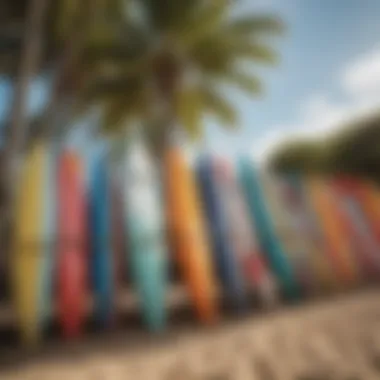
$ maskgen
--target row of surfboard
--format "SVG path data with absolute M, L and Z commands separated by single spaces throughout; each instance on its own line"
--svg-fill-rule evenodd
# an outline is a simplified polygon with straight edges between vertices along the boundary
M 18 189 L 14 244 L 10 262 L 14 307 L 20 332 L 25 342 L 37 342 L 55 314 L 65 337 L 71 338 L 81 333 L 87 317 L 87 306 L 90 292 L 94 297 L 94 317 L 100 325 L 110 325 L 115 315 L 115 290 L 125 271 L 129 273 L 146 325 L 153 331 L 164 330 L 168 313 L 165 300 L 169 289 L 169 260 L 175 261 L 190 296 L 197 318 L 204 323 L 214 323 L 218 318 L 220 293 L 238 311 L 247 310 L 252 293 L 266 305 L 272 305 L 282 296 L 293 299 L 343 287 L 354 286 L 369 278 L 380 278 L 380 193 L 373 183 L 346 178 L 324 179 L 320 178 L 280 177 L 259 171 L 248 158 L 233 162 L 208 155 L 202 156 L 192 168 L 180 148 L 174 146 L 167 150 L 162 171 L 157 171 L 140 140 L 127 145 L 122 160 L 116 164 L 108 159 L 107 150 L 100 150 L 87 163 L 79 153 L 68 149 L 57 151 L 45 144 L 37 144 L 28 154 L 22 167 Z

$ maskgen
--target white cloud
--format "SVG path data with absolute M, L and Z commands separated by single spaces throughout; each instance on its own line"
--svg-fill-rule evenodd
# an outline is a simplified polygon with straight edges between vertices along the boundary
M 257 140 L 254 144 L 252 152 L 254 159 L 259 162 L 263 161 L 268 155 L 273 148 L 278 146 L 286 141 L 286 136 L 285 136 L 281 127 L 276 127 L 278 128 L 274 128 L 263 135 L 263 137 Z
M 263 163 L 270 153 L 281 144 L 288 141 L 299 139 L 314 139 L 327 137 L 341 128 L 349 121 L 356 118 L 362 117 L 380 108 L 380 50 L 363 57 L 349 65 L 342 70 L 341 80 L 339 84 L 343 89 L 347 97 L 346 101 L 339 102 L 333 101 L 327 96 L 322 94 L 313 96 L 300 106 L 298 121 L 290 125 L 281 125 L 275 126 L 254 143 L 252 153 L 255 159 Z
M 380 91 L 380 51 L 374 51 L 369 54 L 356 61 L 343 71 L 342 80 L 344 89 L 352 96 L 367 96 L 368 94 L 377 93 Z

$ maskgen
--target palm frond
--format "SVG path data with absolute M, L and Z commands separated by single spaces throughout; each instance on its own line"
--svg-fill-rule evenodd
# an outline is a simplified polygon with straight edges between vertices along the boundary
M 177 36 L 182 43 L 188 46 L 191 46 L 213 34 L 219 29 L 222 22 L 226 19 L 230 5 L 228 0 L 221 0 L 209 2 L 206 6 L 198 8 L 196 12 L 193 14 L 191 19 L 181 24 L 181 29 L 177 31 Z
M 155 109 L 148 84 L 153 77 L 152 83 L 163 83 L 169 87 L 171 83 L 180 84 L 189 67 L 206 80 L 201 83 L 192 83 L 192 88 L 172 86 L 175 90 L 166 92 L 176 94 L 174 108 L 179 122 L 191 138 L 198 139 L 203 132 L 203 117 L 207 114 L 214 116 L 220 123 L 228 127 L 237 126 L 237 111 L 220 88 L 212 83 L 233 85 L 250 95 L 262 94 L 263 85 L 257 76 L 238 67 L 240 63 L 272 65 L 278 62 L 277 54 L 268 41 L 260 38 L 269 35 L 277 35 L 283 32 L 284 27 L 280 20 L 270 15 L 249 15 L 230 19 L 231 2 L 227 0 L 128 0 L 130 5 L 134 4 L 138 13 L 137 20 L 127 14 L 119 18 L 118 11 L 125 0 L 112 0 L 115 9 L 98 13 L 99 28 L 94 28 L 83 54 L 84 58 L 83 69 L 87 86 L 82 98 L 90 104 L 98 101 L 104 108 L 104 120 L 105 130 L 114 132 L 124 128 L 126 121 L 139 116 L 143 122 L 152 116 L 147 114 L 146 109 Z M 102 7 L 111 0 L 93 0 Z M 153 130 L 158 133 L 162 131 L 159 126 Z M 73 3 L 81 0 L 61 0 Z
M 113 98 L 117 100 L 121 97 L 131 99 L 132 101 L 136 98 L 140 99 L 146 92 L 146 88 L 144 78 L 133 76 L 129 77 L 128 76 L 123 78 L 107 79 L 102 80 L 100 79 L 89 85 L 83 92 L 83 98 L 88 99 L 88 101 L 98 101 L 102 99 L 111 99 Z
M 280 18 L 269 15 L 249 15 L 247 16 L 243 16 L 230 22 L 226 27 L 229 32 L 236 35 L 269 35 L 267 34 L 277 35 L 282 34 L 286 29 L 284 24 Z
M 202 98 L 198 88 L 193 88 L 189 89 L 182 89 L 178 95 L 176 100 L 177 104 L 177 114 L 178 120 L 180 124 L 191 138 L 195 140 L 201 137 L 202 127 Z
M 141 7 L 143 12 L 146 16 L 147 22 L 152 28 L 154 32 L 166 33 L 174 29 L 196 9 L 204 1 L 200 0 L 159 0 L 161 1 L 153 0 L 135 0 L 136 4 Z
M 238 68 L 236 68 L 225 72 L 220 78 L 220 80 L 225 82 L 240 89 L 241 91 L 245 92 L 249 95 L 260 95 L 263 91 L 263 87 L 262 83 L 259 78 L 249 73 L 243 71 Z
M 102 131 L 108 134 L 117 134 L 124 130 L 129 124 L 128 122 L 134 119 L 138 118 L 143 114 L 145 105 L 143 103 L 142 97 L 134 96 L 128 93 L 128 95 L 115 98 L 115 96 L 112 96 L 109 101 L 103 102 L 104 108 Z
M 72 22 L 75 17 L 79 7 L 79 0 L 61 0 L 54 3 L 54 17 L 56 29 L 56 35 L 59 39 L 63 39 L 70 33 L 70 29 L 72 26 Z
M 235 60 L 239 60 L 244 59 L 252 61 L 252 63 L 259 63 L 269 65 L 274 65 L 278 63 L 279 59 L 278 55 L 275 50 L 268 45 L 254 41 L 250 41 L 242 39 L 231 45 L 230 44 L 229 51 L 231 55 L 235 56 Z
M 240 38 L 227 34 L 223 31 L 208 38 L 193 47 L 189 54 L 196 65 L 203 71 L 207 73 L 215 74 L 229 70 L 231 66 L 241 61 L 248 61 L 254 64 L 255 63 L 267 65 L 274 65 L 279 61 L 278 54 L 269 45 L 245 38 Z
M 194 63 L 202 72 L 206 73 L 213 73 L 217 72 L 224 71 L 230 66 L 233 60 L 230 53 L 226 50 L 224 45 L 217 40 L 211 39 L 211 38 L 196 45 L 189 53 L 190 58 Z
M 202 99 L 203 103 L 204 111 L 217 119 L 221 123 L 228 128 L 232 128 L 236 126 L 237 120 L 237 114 L 235 109 L 227 99 L 221 95 L 221 92 L 211 86 L 204 86 L 202 89 Z
M 84 52 L 84 60 L 87 64 L 91 65 L 99 63 L 109 63 L 111 62 L 115 65 L 123 65 L 130 66 L 134 64 L 139 60 L 141 64 L 143 60 L 147 61 L 148 57 L 147 53 L 143 50 L 141 46 L 129 45 L 122 43 L 98 43 L 94 44 L 89 44 L 86 48 Z M 136 62 L 131 62 L 133 60 Z

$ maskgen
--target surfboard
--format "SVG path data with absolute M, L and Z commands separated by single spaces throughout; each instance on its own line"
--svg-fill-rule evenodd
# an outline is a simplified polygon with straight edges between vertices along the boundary
M 242 277 L 249 292 L 255 294 L 263 306 L 272 306 L 278 301 L 278 291 L 274 276 L 270 272 L 264 260 L 259 244 L 256 233 L 256 228 L 251 228 L 248 214 L 245 206 L 241 187 L 238 181 L 237 174 L 233 164 L 220 157 L 214 160 L 216 185 L 220 192 L 221 206 L 223 207 L 227 226 L 226 237 L 230 242 L 239 265 Z
M 262 185 L 265 201 L 267 205 L 272 224 L 275 230 L 276 235 L 292 267 L 297 282 L 300 286 L 303 295 L 308 296 L 316 294 L 318 286 L 312 266 L 310 261 L 309 254 L 305 240 L 300 237 L 297 228 L 293 214 L 289 210 L 289 188 L 285 178 L 266 171 L 260 173 L 260 182 Z
M 44 231 L 43 212 L 43 199 L 44 177 L 46 170 L 46 149 L 44 144 L 36 143 L 24 159 L 21 169 L 16 198 L 15 221 L 13 248 L 13 254 L 10 259 L 13 298 L 16 317 L 22 339 L 25 344 L 36 344 L 41 337 L 41 320 L 40 307 L 41 289 L 40 285 L 43 266 L 44 249 L 43 244 Z
M 243 278 L 232 243 L 228 235 L 227 216 L 223 208 L 220 193 L 216 179 L 213 157 L 204 155 L 198 161 L 196 170 L 200 197 L 203 210 L 205 214 L 211 245 L 211 250 L 214 261 L 214 265 L 223 289 L 223 295 L 225 295 L 228 303 L 237 310 L 241 310 L 247 306 L 247 289 L 245 286 Z
M 264 198 L 263 189 L 259 181 L 257 170 L 248 158 L 244 158 L 239 161 L 238 166 L 239 178 L 242 185 L 246 202 L 252 222 L 256 225 L 259 239 L 262 249 L 266 256 L 272 270 L 279 282 L 281 290 L 286 297 L 290 299 L 297 299 L 300 294 L 300 289 L 295 277 L 294 272 L 279 241 L 274 228 L 272 224 L 267 205 Z
M 111 169 L 112 170 L 111 177 L 111 219 L 112 247 L 114 270 L 113 268 L 114 278 L 115 299 L 117 299 L 117 295 L 122 291 L 125 284 L 127 265 L 127 250 L 126 227 L 124 221 L 124 210 L 123 187 L 123 183 L 115 164 Z
M 342 218 L 332 196 L 332 190 L 325 179 L 315 177 L 308 179 L 307 186 L 307 190 L 312 202 L 314 210 L 318 218 L 320 226 L 323 232 L 323 237 L 325 241 L 325 250 L 329 257 L 332 265 L 339 280 L 343 286 L 350 286 L 357 283 L 358 279 L 358 273 L 355 264 L 351 247 L 348 240 L 345 235 L 342 222 Z
M 153 331 L 160 331 L 165 328 L 167 317 L 166 301 L 167 281 L 168 277 L 167 248 L 165 238 L 166 229 L 162 206 L 162 196 L 161 185 L 158 170 L 154 165 L 140 136 L 135 136 L 126 148 L 124 163 L 124 181 L 125 219 L 127 224 L 128 238 L 128 262 L 130 267 L 132 280 L 138 294 L 144 319 L 149 329 Z
M 360 184 L 357 183 L 356 194 L 359 200 L 360 205 L 370 225 L 371 230 L 375 237 L 378 245 L 380 248 L 380 190 L 377 184 L 368 180 L 360 180 Z
M 44 252 L 42 269 L 40 287 L 40 299 L 41 321 L 42 326 L 46 327 L 49 323 L 53 314 L 53 307 L 55 283 L 54 280 L 57 255 L 57 196 L 56 192 L 57 178 L 57 169 L 56 150 L 54 146 L 46 145 L 46 158 L 44 178 L 43 207 L 43 211 L 44 235 L 43 239 L 44 245 Z
M 82 163 L 79 155 L 66 149 L 60 154 L 58 164 L 58 179 L 57 194 L 58 204 L 57 208 L 58 216 L 58 258 L 56 270 L 57 274 L 57 293 L 58 315 L 63 334 L 67 338 L 77 337 L 81 332 L 85 321 L 86 305 L 88 298 L 88 263 L 86 213 L 85 189 Z
M 298 232 L 298 237 L 301 241 L 310 261 L 310 264 L 315 275 L 315 279 L 318 284 L 318 290 L 329 292 L 337 289 L 337 281 L 331 265 L 323 249 L 323 245 L 322 232 L 317 222 L 316 217 L 310 204 L 305 188 L 305 179 L 297 175 L 287 175 L 288 196 L 288 200 L 287 204 L 289 208 L 288 218 L 292 221 L 293 225 Z
M 112 246 L 111 221 L 111 213 L 110 186 L 107 156 L 108 152 L 107 144 L 102 145 L 102 141 L 95 144 L 95 151 L 92 160 L 90 170 L 90 212 L 91 246 L 92 282 L 94 296 L 94 312 L 95 320 L 103 326 L 108 326 L 113 323 L 114 317 L 114 268 Z
M 217 284 L 210 251 L 204 217 L 195 177 L 180 148 L 173 146 L 167 150 L 165 157 L 165 183 L 167 210 L 170 237 L 173 247 L 173 252 L 193 303 L 199 320 L 205 323 L 214 323 L 218 317 L 217 302 Z
M 347 238 L 351 243 L 360 268 L 364 273 L 365 277 L 369 276 L 376 279 L 380 277 L 380 256 L 378 255 L 379 247 L 377 244 L 375 236 L 372 233 L 370 225 L 367 220 L 359 202 L 361 189 L 361 184 L 354 179 L 341 177 L 333 179 L 332 184 L 334 190 L 335 200 L 340 207 L 344 217 L 342 218 Z

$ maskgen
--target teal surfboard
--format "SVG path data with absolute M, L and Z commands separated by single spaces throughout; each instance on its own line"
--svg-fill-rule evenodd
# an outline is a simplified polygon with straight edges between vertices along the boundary
M 158 173 L 140 137 L 135 137 L 127 145 L 124 160 L 124 198 L 128 248 L 128 266 L 130 270 L 133 283 L 138 295 L 143 315 L 148 328 L 153 331 L 160 331 L 166 326 L 166 307 L 165 296 L 167 285 L 167 248 L 165 238 L 165 226 L 162 206 L 163 202 L 161 196 L 161 186 Z
M 293 208 L 294 204 L 291 184 L 285 176 L 281 176 L 267 171 L 261 173 L 260 178 L 260 182 L 264 190 L 265 199 L 276 235 L 289 262 L 293 268 L 293 272 L 304 296 L 317 294 L 318 285 L 312 267 L 310 257 L 311 253 L 307 243 L 307 235 L 302 234 L 302 226 L 297 219 L 296 210 Z
M 262 187 L 260 183 L 258 171 L 253 164 L 248 158 L 243 158 L 238 163 L 238 168 L 239 176 L 242 186 L 250 216 L 255 223 L 260 243 L 264 253 L 267 257 L 273 272 L 279 281 L 280 287 L 287 298 L 292 299 L 298 299 L 300 292 L 299 285 L 296 280 L 292 267 L 289 262 L 282 246 L 278 238 L 269 213 Z

